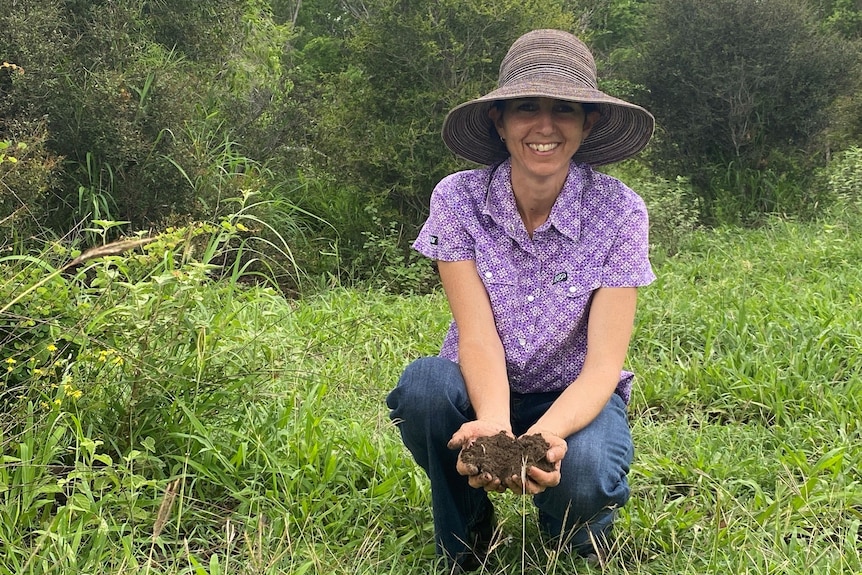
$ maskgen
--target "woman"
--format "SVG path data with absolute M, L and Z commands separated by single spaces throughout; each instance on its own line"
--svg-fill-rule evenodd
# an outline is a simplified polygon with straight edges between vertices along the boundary
M 516 40 L 502 62 L 497 90 L 452 109 L 443 125 L 443 140 L 453 153 L 487 167 L 449 175 L 434 189 L 428 218 L 413 247 L 435 261 L 454 318 L 438 356 L 411 362 L 386 400 L 406 446 L 430 478 L 437 550 L 460 572 L 480 567 L 494 528 L 494 512 L 487 492 L 508 490 L 533 496 L 542 529 L 560 545 L 586 556 L 606 552 L 615 511 L 629 498 L 627 475 L 634 452 L 626 414 L 633 374 L 622 370 L 635 316 L 637 288 L 655 279 L 648 258 L 648 222 L 643 200 L 622 183 L 591 168 L 636 155 L 649 142 L 654 126 L 653 116 L 640 107 L 604 94 L 597 88 L 595 64 L 587 47 L 573 35 L 557 30 L 535 30 Z M 462 462 L 458 452 L 479 438 L 503 432 L 512 437 L 540 433 L 548 444 L 547 459 L 555 465 L 549 473 L 532 466 L 523 477 L 493 477 Z

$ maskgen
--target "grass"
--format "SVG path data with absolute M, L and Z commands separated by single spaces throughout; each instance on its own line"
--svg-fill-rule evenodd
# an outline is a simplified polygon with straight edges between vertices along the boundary
M 337 289 L 289 302 L 267 287 L 244 287 L 229 278 L 214 282 L 209 266 L 187 259 L 183 241 L 174 237 L 154 242 L 141 253 L 94 260 L 73 273 L 56 273 L 68 256 L 60 246 L 34 257 L 2 260 L 1 301 L 14 302 L 0 317 L 0 402 L 5 406 L 0 417 L 0 574 L 92 573 L 179 574 L 394 574 L 443 572 L 433 555 L 429 486 L 389 423 L 383 399 L 408 361 L 436 352 L 449 320 L 443 295 L 395 296 L 372 290 Z M 632 499 L 619 516 L 615 551 L 604 571 L 623 574 L 856 574 L 862 572 L 862 320 L 859 219 L 845 216 L 809 225 L 776 220 L 758 230 L 722 229 L 685 236 L 676 255 L 660 262 L 657 283 L 643 290 L 629 364 L 639 374 L 630 410 L 637 453 L 631 475 Z M 543 547 L 534 511 L 516 496 L 495 496 L 501 524 L 485 573 L 599 573 L 598 568 Z

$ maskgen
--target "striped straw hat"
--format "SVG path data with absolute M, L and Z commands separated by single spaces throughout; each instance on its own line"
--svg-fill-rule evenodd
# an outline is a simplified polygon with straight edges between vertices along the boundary
M 541 29 L 527 33 L 515 41 L 501 64 L 497 89 L 483 96 L 460 105 L 451 110 L 444 121 L 442 132 L 443 139 L 448 148 L 457 155 L 483 165 L 492 165 L 507 158 L 509 153 L 498 135 L 488 112 L 495 101 L 531 97 L 543 97 L 581 103 L 596 103 L 602 115 L 573 157 L 574 161 L 597 165 L 612 163 L 631 157 L 642 150 L 651 138 L 655 124 L 653 116 L 641 107 L 608 95 L 598 89 L 594 59 L 586 45 L 573 35 L 559 30 Z

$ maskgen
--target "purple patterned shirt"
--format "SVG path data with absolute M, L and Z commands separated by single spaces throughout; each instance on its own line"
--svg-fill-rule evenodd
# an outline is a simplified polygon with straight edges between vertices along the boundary
M 547 221 L 530 238 L 518 212 L 511 186 L 511 166 L 508 159 L 497 167 L 458 172 L 443 179 L 432 193 L 429 216 L 412 247 L 429 258 L 446 261 L 473 260 L 489 295 L 497 329 L 503 344 L 510 387 L 516 393 L 560 391 L 576 379 L 584 365 L 587 345 L 587 319 L 592 294 L 597 288 L 646 286 L 655 279 L 648 257 L 648 218 L 643 200 L 623 183 L 584 164 L 572 163 L 565 183 Z M 453 320 L 439 355 L 458 362 L 458 331 Z M 623 370 L 616 392 L 629 403 L 633 374 Z

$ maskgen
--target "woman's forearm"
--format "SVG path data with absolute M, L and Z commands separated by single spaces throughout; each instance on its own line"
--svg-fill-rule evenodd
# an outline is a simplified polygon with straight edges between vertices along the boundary
M 510 409 L 510 394 L 503 349 L 500 343 L 462 341 L 459 346 L 459 361 L 469 397 L 477 419 L 495 422 L 503 429 L 511 432 Z

